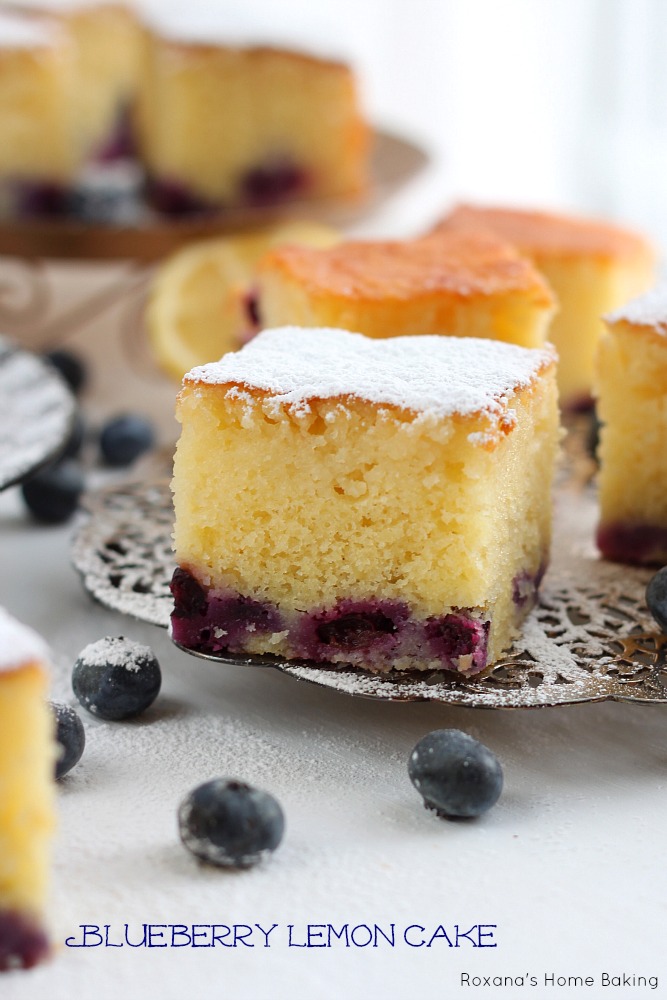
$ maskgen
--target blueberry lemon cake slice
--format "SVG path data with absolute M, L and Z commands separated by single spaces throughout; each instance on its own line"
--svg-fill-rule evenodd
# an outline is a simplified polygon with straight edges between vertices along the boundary
M 0 607 L 0 970 L 33 966 L 49 954 L 49 944 L 43 917 L 49 866 L 49 847 L 53 824 L 55 746 L 52 717 L 45 699 L 47 683 L 47 651 L 41 639 L 31 630 L 17 622 Z
M 598 411 L 602 424 L 599 451 L 601 467 L 599 476 L 600 518 L 597 541 L 602 554 L 609 559 L 630 563 L 665 564 L 667 560 L 667 287 L 663 286 L 638 298 L 606 317 L 607 333 L 601 340 L 598 364 Z
M 77 164 L 74 146 L 74 123 L 70 106 L 75 92 L 74 71 L 74 55 L 70 40 L 60 25 L 49 19 L 31 17 L 0 10 L 0 116 L 2 140 L 0 144 L 0 213 L 28 217 L 38 214 L 57 214 L 63 211 Z
M 561 402 L 567 409 L 579 409 L 590 404 L 593 381 L 595 352 L 603 329 L 601 315 L 651 287 L 655 266 L 655 255 L 647 240 L 634 232 L 596 220 L 528 210 L 461 205 L 454 209 L 437 230 L 444 233 L 454 230 L 471 231 L 485 229 L 508 241 L 533 262 L 555 293 L 560 306 L 551 326 L 549 337 L 559 352 L 558 380 Z
M 428 239 L 403 242 L 345 242 L 328 249 L 292 246 L 276 249 L 259 263 L 255 311 L 261 326 L 270 327 L 292 324 L 307 327 L 337 327 L 358 331 L 373 338 L 417 334 L 439 334 L 499 339 L 529 347 L 541 347 L 546 339 L 548 325 L 556 305 L 552 293 L 530 262 L 493 235 L 454 233 Z
M 267 206 L 311 198 L 359 196 L 368 188 L 369 130 L 361 114 L 355 76 L 348 64 L 266 44 L 215 41 L 216 26 L 206 32 L 165 19 L 145 33 L 137 101 L 138 142 L 149 180 L 149 193 L 156 207 L 174 216 L 218 207 Z
M 330 664 L 351 664 L 378 672 L 443 668 L 469 675 L 481 672 L 507 650 L 534 601 L 548 558 L 551 515 L 550 490 L 558 437 L 554 353 L 486 340 L 431 336 L 375 340 L 341 330 L 285 328 L 263 332 L 239 352 L 189 372 L 177 405 L 182 428 L 174 468 L 176 560 L 172 637 L 182 646 L 212 654 L 269 654 Z

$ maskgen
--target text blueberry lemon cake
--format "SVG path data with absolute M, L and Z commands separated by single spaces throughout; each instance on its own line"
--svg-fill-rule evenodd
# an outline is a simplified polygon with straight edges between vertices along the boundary
M 43 916 L 49 868 L 49 847 L 53 824 L 54 774 L 55 748 L 52 717 L 46 701 L 47 671 L 47 651 L 41 639 L 31 630 L 17 622 L 0 607 L 0 971 L 20 967 L 30 967 L 46 957 L 50 949 Z
M 174 469 L 176 571 L 172 583 L 174 603 L 172 637 L 183 646 L 210 653 L 270 654 L 332 664 L 348 663 L 376 671 L 445 668 L 469 675 L 481 672 L 508 648 L 533 603 L 548 557 L 551 515 L 550 488 L 558 435 L 554 353 L 484 340 L 431 336 L 375 340 L 339 330 L 283 328 L 264 332 L 239 352 L 190 372 L 185 378 L 177 409 L 182 428 Z
M 600 550 L 607 558 L 630 563 L 666 564 L 667 560 L 667 399 L 667 289 L 663 286 L 636 299 L 606 317 L 607 332 L 601 341 L 598 363 L 598 411 L 602 424 L 598 454 L 600 458 L 599 491 L 601 513 L 597 539 Z
M 452 211 L 435 232 L 488 230 L 510 243 L 531 260 L 555 292 L 559 307 L 548 334 L 559 353 L 558 381 L 562 406 L 575 410 L 590 404 L 594 372 L 594 359 L 599 339 L 603 332 L 601 316 L 651 286 L 655 267 L 655 253 L 643 237 L 626 229 L 596 220 L 543 212 L 506 208 L 461 205 Z
M 556 303 L 551 291 L 530 262 L 520 257 L 514 249 L 491 235 L 455 233 L 436 238 L 401 242 L 345 242 L 328 249 L 288 246 L 269 253 L 259 264 L 255 310 L 261 325 L 269 328 L 286 324 L 351 329 L 376 338 L 418 333 L 491 338 L 531 347 L 542 347 Z

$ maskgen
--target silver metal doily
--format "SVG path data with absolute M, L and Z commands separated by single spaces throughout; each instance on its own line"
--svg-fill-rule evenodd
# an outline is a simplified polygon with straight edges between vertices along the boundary
M 352 668 L 331 668 L 264 657 L 203 657 L 223 663 L 276 667 L 292 676 L 351 694 L 386 700 L 412 701 L 423 700 L 483 708 L 526 708 L 609 700 L 667 704 L 667 637 L 658 634 L 644 603 L 644 592 L 652 571 L 601 561 L 592 540 L 598 510 L 592 486 L 571 481 L 557 490 L 552 563 L 542 585 L 540 603 L 524 624 L 523 635 L 509 655 L 482 678 L 464 680 L 446 671 L 424 674 L 377 676 Z M 156 625 L 167 627 L 172 604 L 169 583 L 174 567 L 171 548 L 172 508 L 167 479 L 106 490 L 89 499 L 89 518 L 78 531 L 73 545 L 73 561 L 91 595 L 108 607 Z
M 16 347 L 12 342 L 0 337 L 0 491 L 20 482 L 61 451 L 71 431 L 76 409 L 74 398 L 64 382 L 52 366 L 42 358 Z

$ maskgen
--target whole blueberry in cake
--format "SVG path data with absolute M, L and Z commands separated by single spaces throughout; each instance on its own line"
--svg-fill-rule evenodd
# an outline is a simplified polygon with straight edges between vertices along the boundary
M 487 747 L 464 732 L 452 729 L 434 731 L 422 738 L 413 749 L 408 764 L 410 780 L 423 797 L 425 806 L 446 818 L 471 818 L 481 815 L 493 806 L 501 794 L 503 783 L 503 772 L 497 757 Z
M 161 672 L 159 664 L 151 649 L 147 646 L 121 636 L 104 638 L 85 647 L 75 662 L 72 674 L 72 688 L 79 702 L 90 712 L 100 718 L 116 721 L 135 717 L 145 711 L 157 697 L 161 686 Z
M 178 814 L 180 837 L 185 846 L 200 859 L 217 866 L 245 868 L 252 866 L 277 847 L 282 839 L 285 824 L 282 809 L 274 797 L 243 782 L 223 779 L 215 779 L 197 787 L 181 803 Z
M 667 451 L 664 446 L 667 439 L 667 413 L 665 409 L 665 388 L 667 384 L 667 286 L 663 285 L 630 302 L 605 318 L 607 331 L 601 342 L 598 362 L 597 411 L 602 423 L 598 453 L 600 463 L 599 482 L 600 519 L 596 541 L 604 557 L 620 562 L 657 565 L 667 564 Z
M 349 664 L 374 671 L 447 669 L 466 676 L 483 672 L 508 649 L 533 605 L 548 557 L 551 517 L 550 488 L 558 437 L 554 354 L 489 340 L 433 336 L 375 340 L 340 330 L 287 328 L 264 332 L 237 353 L 187 374 L 177 407 L 182 429 L 174 466 L 176 572 L 173 581 L 172 635 L 181 646 L 213 654 L 268 654 L 330 665 Z
M 41 638 L 0 608 L 0 971 L 32 966 L 46 957 L 50 950 L 44 915 L 49 880 L 50 846 L 54 824 L 54 722 L 46 700 L 48 676 L 48 652 Z

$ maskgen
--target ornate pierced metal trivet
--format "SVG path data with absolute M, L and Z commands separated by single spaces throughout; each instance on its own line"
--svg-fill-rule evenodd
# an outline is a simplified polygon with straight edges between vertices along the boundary
M 436 701 L 472 707 L 499 708 L 525 708 L 608 700 L 667 704 L 667 637 L 658 634 L 644 603 L 644 590 L 652 571 L 600 561 L 592 539 L 598 508 L 592 487 L 570 481 L 556 493 L 555 533 L 552 564 L 543 583 L 540 603 L 525 623 L 523 635 L 510 654 L 483 678 L 464 681 L 448 672 L 377 677 L 357 669 L 330 668 L 263 657 L 204 657 L 226 664 L 276 667 L 292 676 L 354 695 L 394 701 Z M 73 561 L 89 593 L 104 605 L 156 625 L 167 626 L 171 608 L 169 582 L 174 566 L 171 550 L 172 509 L 167 479 L 106 490 L 89 500 L 89 518 L 74 538 Z
M 76 405 L 71 393 L 52 367 L 40 357 L 19 349 L 5 338 L 0 337 L 0 490 L 16 484 L 61 451 L 71 431 Z

